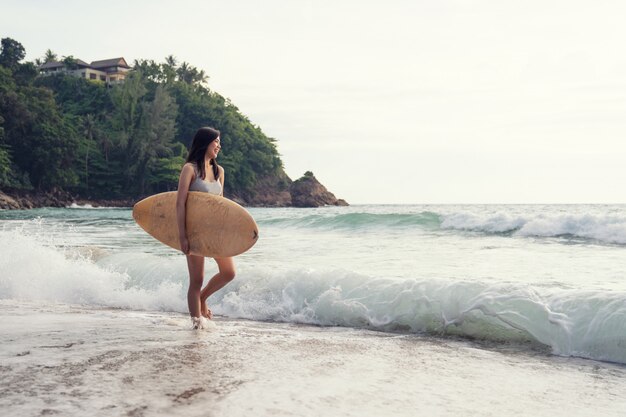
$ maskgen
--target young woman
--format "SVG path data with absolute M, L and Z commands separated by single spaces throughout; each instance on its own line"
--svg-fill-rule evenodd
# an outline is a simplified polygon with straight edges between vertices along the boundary
M 210 279 L 206 286 L 202 288 L 204 273 L 204 257 L 190 254 L 186 228 L 186 203 L 188 192 L 193 191 L 207 192 L 218 195 L 223 195 L 224 181 L 224 169 L 216 163 L 216 158 L 221 149 L 220 142 L 220 131 L 209 127 L 202 127 L 195 133 L 186 162 L 182 168 L 179 180 L 176 206 L 179 235 L 181 250 L 186 255 L 190 281 L 188 292 L 188 306 L 194 329 L 202 327 L 202 316 L 208 319 L 212 319 L 212 313 L 206 304 L 207 298 L 232 280 L 235 275 L 235 267 L 232 257 L 224 258 L 214 258 L 220 271 Z

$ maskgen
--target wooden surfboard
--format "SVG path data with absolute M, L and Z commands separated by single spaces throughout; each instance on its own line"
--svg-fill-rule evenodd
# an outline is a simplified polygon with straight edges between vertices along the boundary
M 230 257 L 243 253 L 252 247 L 258 239 L 258 228 L 252 216 L 242 207 L 236 203 L 223 197 L 203 192 L 189 192 L 186 204 L 186 228 L 191 254 L 209 257 Z M 157 194 L 140 201 L 133 206 L 133 218 L 146 232 L 161 242 L 175 249 L 180 250 L 180 245 L 176 213 L 176 203 L 177 191 Z

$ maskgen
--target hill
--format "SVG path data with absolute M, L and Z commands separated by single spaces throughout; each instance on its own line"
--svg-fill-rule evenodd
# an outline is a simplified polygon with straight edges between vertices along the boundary
M 185 62 L 180 64 L 170 55 L 161 64 L 151 60 L 136 60 L 123 82 L 113 84 L 74 76 L 63 73 L 46 76 L 39 75 L 39 65 L 57 58 L 50 50 L 39 62 L 22 62 L 26 52 L 20 42 L 4 37 L 0 54 L 0 190 L 23 206 L 64 204 L 68 201 L 105 201 L 112 204 L 127 204 L 148 195 L 176 189 L 179 172 L 186 156 L 188 144 L 199 126 L 213 126 L 221 131 L 222 152 L 218 161 L 228 173 L 225 195 L 247 205 L 288 206 L 293 204 L 292 191 L 294 182 L 285 173 L 275 140 L 264 134 L 260 127 L 255 125 L 230 101 L 208 87 L 206 74 Z M 324 198 L 294 199 L 315 204 L 342 204 L 329 193 Z M 60 61 L 66 66 L 71 67 L 82 61 L 69 56 Z

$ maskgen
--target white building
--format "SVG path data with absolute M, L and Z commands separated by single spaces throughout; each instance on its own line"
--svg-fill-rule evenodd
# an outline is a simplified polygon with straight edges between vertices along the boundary
M 71 70 L 64 62 L 50 61 L 44 64 L 39 67 L 40 74 L 45 76 L 55 74 L 62 73 L 91 80 L 98 80 L 109 84 L 113 84 L 124 80 L 130 68 L 124 58 L 120 57 L 106 60 L 94 61 L 89 64 L 79 59 L 74 60 L 76 64 Z

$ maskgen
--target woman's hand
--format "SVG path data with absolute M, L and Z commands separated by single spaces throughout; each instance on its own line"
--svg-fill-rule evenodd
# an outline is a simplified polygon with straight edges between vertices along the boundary
M 190 247 L 189 242 L 186 236 L 180 236 L 179 238 L 180 240 L 180 244 L 181 250 L 184 254 L 188 255 L 190 251 Z

